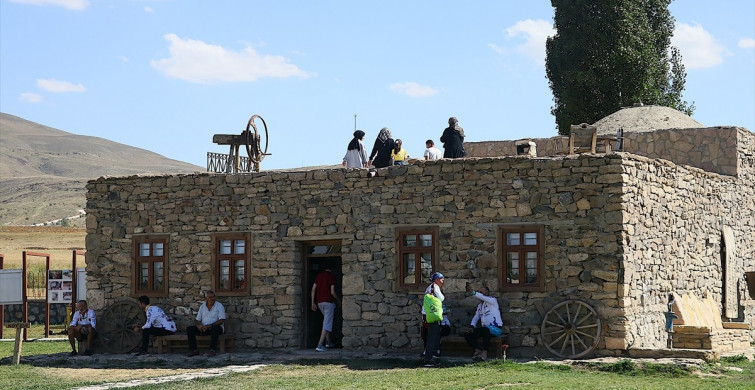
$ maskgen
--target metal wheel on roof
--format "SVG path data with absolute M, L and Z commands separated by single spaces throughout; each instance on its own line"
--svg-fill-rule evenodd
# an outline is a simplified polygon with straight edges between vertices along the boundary
M 255 172 L 259 172 L 259 165 L 260 163 L 268 153 L 268 131 L 266 123 L 262 117 L 256 114 L 254 114 L 249 120 L 245 131 L 243 131 L 241 135 L 247 151 L 248 156 Z M 260 120 L 264 129 L 264 137 L 255 124 L 256 119 Z
M 601 333 L 601 322 L 595 310 L 587 303 L 577 300 L 569 300 L 556 305 L 547 312 L 541 325 L 541 334 L 542 342 L 550 352 L 559 357 L 571 359 L 583 357 L 593 351 L 599 342 Z
M 132 351 L 138 347 L 141 341 L 141 334 L 133 331 L 133 326 L 137 325 L 140 326 L 144 324 L 146 320 L 145 312 L 139 306 L 136 300 L 128 298 L 124 298 L 117 301 L 105 309 L 102 315 L 100 315 L 97 321 L 97 325 L 98 335 L 101 339 L 102 343 L 107 351 L 113 353 L 127 353 Z

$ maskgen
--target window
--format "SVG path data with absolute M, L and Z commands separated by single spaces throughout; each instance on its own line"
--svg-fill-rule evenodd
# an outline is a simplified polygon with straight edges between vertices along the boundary
M 396 247 L 398 270 L 397 274 L 399 278 L 398 290 L 416 291 L 423 290 L 430 283 L 429 279 L 433 272 L 438 270 L 438 227 L 423 227 L 421 228 L 405 228 L 397 229 L 396 234 Z
M 516 226 L 502 226 L 499 231 L 500 265 L 500 284 L 503 290 L 528 291 L 541 291 L 544 287 L 544 227 L 539 225 L 518 225 Z
M 213 264 L 213 273 L 214 289 L 216 294 L 228 296 L 237 295 L 249 295 L 250 291 L 249 275 L 250 255 L 250 241 L 248 233 L 226 233 L 214 235 Z
M 168 237 L 164 236 L 139 236 L 134 238 L 133 274 L 132 291 L 134 295 L 163 296 L 167 296 L 168 288 Z

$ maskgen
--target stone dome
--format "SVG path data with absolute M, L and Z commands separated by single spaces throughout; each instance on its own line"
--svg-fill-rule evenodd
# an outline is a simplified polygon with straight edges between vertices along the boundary
M 622 126 L 625 132 L 643 132 L 664 129 L 704 128 L 705 126 L 687 115 L 677 110 L 663 106 L 649 105 L 651 106 L 639 106 L 623 108 L 599 120 L 593 124 L 597 129 L 598 134 L 606 134 L 615 135 Z

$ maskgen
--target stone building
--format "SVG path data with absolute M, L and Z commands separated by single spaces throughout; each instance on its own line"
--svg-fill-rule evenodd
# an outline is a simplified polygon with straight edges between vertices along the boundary
M 465 292 L 485 284 L 498 299 L 513 354 L 532 356 L 628 355 L 633 351 L 666 348 L 665 315 L 669 295 L 676 297 L 675 311 L 681 315 L 677 346 L 717 350 L 735 349 L 750 345 L 755 315 L 755 134 L 739 127 L 625 131 L 623 152 L 562 155 L 564 139 L 534 140 L 539 156 L 516 156 L 515 142 L 469 143 L 470 158 L 416 162 L 410 165 L 380 169 L 373 178 L 364 170 L 342 168 L 238 174 L 108 177 L 90 181 L 87 187 L 87 284 L 89 305 L 99 310 L 124 297 L 146 294 L 176 317 L 191 318 L 200 305 L 202 290 L 215 290 L 231 317 L 242 321 L 236 343 L 247 348 L 314 348 L 321 320 L 309 308 L 309 290 L 315 274 L 327 263 L 334 266 L 343 303 L 334 334 L 343 348 L 420 349 L 419 318 L 421 295 L 433 270 L 446 275 L 444 291 L 455 329 L 467 326 L 477 301 Z M 713 318 L 715 324 L 705 327 L 701 317 Z

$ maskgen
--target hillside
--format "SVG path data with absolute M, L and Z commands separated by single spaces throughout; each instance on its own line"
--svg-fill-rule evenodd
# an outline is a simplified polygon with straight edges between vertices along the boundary
M 13 225 L 29 225 L 79 215 L 79 210 L 85 209 L 85 186 L 87 181 L 103 176 L 121 176 L 139 174 L 167 174 L 205 172 L 204 168 L 164 157 L 152 152 L 96 137 L 77 135 L 35 123 L 0 112 L 0 226 Z

